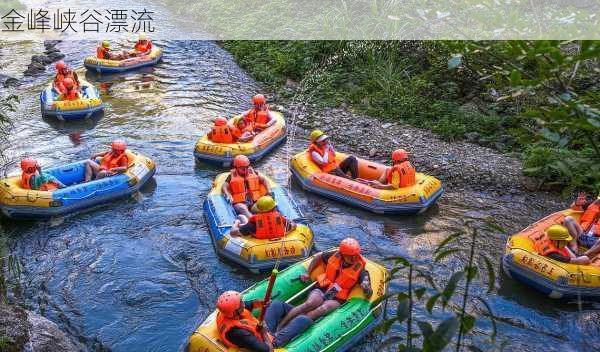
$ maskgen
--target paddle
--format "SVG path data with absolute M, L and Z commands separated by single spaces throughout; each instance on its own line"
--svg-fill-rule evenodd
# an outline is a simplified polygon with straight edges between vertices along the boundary
M 274 268 L 272 271 L 270 276 L 268 285 L 263 302 L 263 305 L 260 312 L 259 319 L 259 325 L 262 325 L 264 320 L 265 312 L 266 314 L 266 309 L 270 302 L 273 287 L 276 280 L 276 278 L 278 274 L 278 270 Z

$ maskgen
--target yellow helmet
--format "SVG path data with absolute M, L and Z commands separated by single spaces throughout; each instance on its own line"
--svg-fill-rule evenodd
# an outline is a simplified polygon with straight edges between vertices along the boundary
M 144 40 L 148 40 L 148 37 L 146 33 L 140 33 L 138 39 L 138 40 L 142 41 Z
M 324 134 L 324 132 L 320 130 L 316 129 L 318 130 L 313 130 L 310 134 L 310 138 L 311 142 L 319 141 L 317 142 L 319 142 L 324 140 L 328 138 L 328 136 Z
M 549 240 L 564 241 L 570 241 L 573 239 L 568 230 L 565 226 L 557 224 L 556 224 L 549 226 L 545 231 L 548 236 Z
M 261 196 L 256 202 L 253 206 L 252 209 L 253 212 L 266 212 L 270 211 L 276 207 L 276 203 L 272 197 L 270 196 Z
M 104 40 L 103 42 L 102 40 L 102 45 L 103 47 L 108 48 L 110 46 L 110 42 L 108 40 Z

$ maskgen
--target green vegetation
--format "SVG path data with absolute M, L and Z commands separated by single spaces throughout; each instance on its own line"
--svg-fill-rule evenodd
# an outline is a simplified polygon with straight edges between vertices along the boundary
M 259 81 L 285 97 L 299 94 L 322 106 L 348 106 L 354 110 L 385 119 L 398 120 L 430 130 L 449 140 L 466 139 L 507 152 L 518 153 L 525 162 L 526 174 L 539 178 L 546 186 L 560 188 L 567 194 L 576 188 L 592 191 L 600 191 L 600 154 L 597 146 L 600 142 L 600 122 L 597 107 L 600 47 L 596 42 L 565 43 L 556 41 L 514 42 L 386 41 L 224 41 L 221 46 L 231 52 L 240 65 Z M 296 82 L 300 82 L 298 91 L 288 88 Z
M 469 223 L 464 224 L 466 231 L 450 235 L 443 240 L 432 254 L 434 263 L 439 264 L 444 261 L 454 260 L 465 264 L 450 263 L 449 267 L 463 266 L 460 270 L 443 275 L 431 276 L 430 265 L 422 265 L 403 257 L 388 258 L 395 263 L 392 272 L 392 279 L 400 277 L 407 285 L 406 290 L 389 294 L 391 298 L 397 305 L 395 316 L 386 319 L 379 329 L 387 335 L 384 344 L 394 345 L 398 351 L 413 352 L 432 352 L 454 350 L 458 352 L 465 348 L 471 351 L 481 351 L 486 347 L 493 347 L 497 345 L 496 338 L 497 334 L 494 314 L 485 297 L 495 290 L 496 274 L 492 261 L 487 257 L 485 252 L 479 252 L 476 248 L 485 248 L 485 244 L 481 243 L 480 232 L 484 232 L 484 238 L 491 232 L 504 232 L 504 230 L 489 222 L 480 228 Z M 480 329 L 474 332 L 476 324 L 482 317 L 490 321 L 490 327 L 487 331 Z M 475 280 L 481 281 L 482 286 L 487 286 L 487 292 L 478 293 L 473 291 L 473 284 Z M 430 315 L 424 319 L 422 314 L 416 314 L 416 307 Z M 394 331 L 404 330 L 404 333 L 390 333 L 391 326 L 398 326 Z M 435 328 L 428 320 L 442 320 Z

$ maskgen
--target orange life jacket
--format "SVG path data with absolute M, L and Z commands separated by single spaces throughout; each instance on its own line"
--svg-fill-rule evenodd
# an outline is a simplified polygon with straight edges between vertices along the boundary
M 399 164 L 393 166 L 388 170 L 387 177 L 387 182 L 392 185 L 396 188 L 408 187 L 414 185 L 416 182 L 416 178 L 415 169 L 409 161 L 404 161 Z
M 230 130 L 229 126 L 225 125 L 226 126 L 213 126 L 210 133 L 209 138 L 211 141 L 219 143 L 231 143 L 234 141 L 234 137 L 231 130 Z
M 328 162 L 322 165 L 318 164 L 312 157 L 312 152 L 314 151 L 318 153 L 322 158 L 325 154 L 325 149 L 319 148 L 316 144 L 312 143 L 311 144 L 308 151 L 312 161 L 320 167 L 322 171 L 327 173 L 337 168 L 338 166 L 335 157 L 335 153 L 332 148 L 329 148 L 328 153 Z
M 589 231 L 593 225 L 596 225 L 594 235 L 600 236 L 600 201 L 593 201 L 587 208 L 581 216 L 580 220 L 580 224 L 584 231 Z
M 110 59 L 109 49 L 101 46 L 100 46 L 98 47 L 97 48 L 97 58 L 100 59 Z
M 246 115 L 240 120 L 238 122 L 236 127 L 240 130 L 240 133 L 249 132 L 255 131 L 254 130 L 256 126 L 255 119 L 253 115 Z
M 100 165 L 100 169 L 103 170 L 109 170 L 113 168 L 120 167 L 124 159 L 127 164 L 128 160 L 126 153 L 123 153 L 117 156 L 116 156 L 111 152 L 107 152 L 102 158 L 101 164 Z
M 22 172 L 21 178 L 22 188 L 25 189 L 31 189 L 30 182 L 31 177 L 35 175 L 37 173 L 35 172 L 32 173 Z
M 263 337 L 258 328 L 258 319 L 255 318 L 249 310 L 245 309 L 240 316 L 235 318 L 228 318 L 220 312 L 218 312 L 216 321 L 219 334 L 221 341 L 229 348 L 240 348 L 227 338 L 227 333 L 233 328 L 238 328 L 246 330 L 252 333 L 259 341 L 264 342 Z M 272 343 L 272 338 L 269 334 L 269 338 Z
M 359 254 L 357 262 L 350 267 L 344 268 L 342 256 L 338 251 L 332 256 L 330 257 L 327 263 L 325 271 L 317 277 L 318 286 L 323 289 L 328 290 L 336 284 L 342 289 L 335 295 L 337 299 L 343 300 L 347 299 L 352 289 L 358 282 L 360 275 L 366 264 L 365 260 Z
M 234 204 L 245 202 L 248 197 L 255 203 L 260 197 L 264 195 L 259 176 L 255 173 L 253 169 L 249 168 L 248 173 L 245 177 L 239 175 L 233 168 L 230 172 L 231 177 L 229 184 Z
M 273 239 L 280 238 L 285 236 L 286 230 L 286 219 L 277 210 L 273 210 L 268 212 L 255 214 L 249 219 L 256 224 L 256 230 L 255 237 L 258 239 Z
M 570 252 L 566 246 L 561 248 L 556 247 L 552 241 L 548 239 L 544 239 L 539 241 L 534 244 L 534 248 L 539 255 L 547 256 L 553 253 L 558 253 L 566 257 L 570 257 Z
M 61 99 L 64 100 L 75 100 L 79 99 L 79 95 L 76 89 L 70 89 L 72 90 L 67 90 L 62 94 Z
M 36 172 L 30 173 L 23 172 L 21 176 L 21 181 L 23 190 L 24 189 L 31 189 L 30 181 L 32 177 L 36 175 Z M 42 184 L 39 189 L 41 191 L 52 191 L 56 189 L 58 189 L 58 185 L 54 182 L 50 181 Z
M 255 127 L 258 129 L 264 129 L 268 126 L 267 125 L 270 120 L 269 115 L 269 111 L 268 106 L 263 110 L 258 110 L 254 109 L 250 110 L 253 115 L 254 115 Z
M 151 51 L 152 45 L 151 41 L 147 40 L 145 44 L 144 44 L 139 41 L 136 43 L 134 49 L 139 52 L 143 52 L 142 53 L 149 51 L 150 49 Z

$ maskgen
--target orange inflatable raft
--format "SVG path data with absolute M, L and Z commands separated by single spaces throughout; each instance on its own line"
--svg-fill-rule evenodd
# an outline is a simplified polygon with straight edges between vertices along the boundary
M 353 180 L 322 172 L 320 168 L 312 161 L 307 150 L 296 155 L 291 159 L 290 166 L 292 173 L 304 189 L 327 197 L 377 213 L 404 214 L 411 214 L 423 212 L 433 204 L 443 194 L 443 188 L 440 180 L 432 176 L 421 173 L 416 173 L 416 183 L 411 186 L 390 190 L 377 189 Z M 370 180 L 378 179 L 387 167 L 385 165 L 358 158 L 359 178 Z M 336 158 L 339 163 L 348 156 L 343 153 L 336 152 Z

